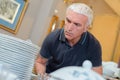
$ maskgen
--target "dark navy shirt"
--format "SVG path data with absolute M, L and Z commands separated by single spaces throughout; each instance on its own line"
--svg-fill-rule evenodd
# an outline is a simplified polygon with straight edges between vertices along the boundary
M 95 67 L 100 66 L 102 61 L 101 56 L 101 47 L 99 42 L 98 41 L 91 33 L 87 32 L 83 33 L 81 38 L 78 43 L 71 47 L 67 41 L 64 35 L 64 29 L 58 29 L 60 30 L 56 30 L 49 34 L 44 41 L 41 48 L 40 53 L 41 56 L 48 59 L 48 62 L 46 68 L 46 72 L 49 73 L 54 71 L 60 68 L 67 66 L 82 66 L 83 61 L 86 60 L 90 60 L 92 63 L 93 67 Z

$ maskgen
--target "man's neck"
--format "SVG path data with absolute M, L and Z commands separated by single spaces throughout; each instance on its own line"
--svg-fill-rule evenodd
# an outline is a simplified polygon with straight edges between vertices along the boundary
M 75 45 L 80 39 L 81 37 L 71 40 L 69 40 L 68 43 L 69 43 L 71 47 Z

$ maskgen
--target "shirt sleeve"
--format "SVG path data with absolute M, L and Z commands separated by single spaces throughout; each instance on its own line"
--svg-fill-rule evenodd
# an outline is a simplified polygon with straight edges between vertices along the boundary
M 94 45 L 92 44 L 91 48 L 88 49 L 90 49 L 89 58 L 89 59 L 92 63 L 93 67 L 101 66 L 102 64 L 102 52 L 100 43 L 97 41 Z
M 50 55 L 51 49 L 51 42 L 52 44 L 51 40 L 50 35 L 48 35 L 43 42 L 40 50 L 40 55 L 45 58 L 47 58 L 47 59 L 51 57 L 51 53 Z

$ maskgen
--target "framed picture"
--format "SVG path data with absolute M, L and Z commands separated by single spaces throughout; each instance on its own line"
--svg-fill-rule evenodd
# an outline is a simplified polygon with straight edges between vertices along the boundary
M 0 28 L 1 28 L 10 32 L 16 34 L 19 28 L 21 23 L 26 10 L 28 5 L 28 0 L 0 0 Z

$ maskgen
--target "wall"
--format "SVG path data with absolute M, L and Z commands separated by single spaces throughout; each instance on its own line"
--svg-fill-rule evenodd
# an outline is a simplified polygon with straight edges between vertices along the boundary
M 120 16 L 120 0 L 104 0 L 116 13 Z
M 49 21 L 50 23 L 51 16 L 53 16 L 55 8 L 57 1 L 58 0 L 53 1 L 55 0 L 43 0 L 42 5 L 41 3 L 41 7 L 38 11 L 38 14 L 36 19 L 33 25 L 33 27 L 31 31 L 30 39 L 31 39 L 33 43 L 40 45 L 42 44 L 42 42 L 46 35 L 47 30 L 49 26 Z
M 116 43 L 114 54 L 112 58 L 112 60 L 118 63 L 120 58 L 120 27 L 119 25 L 119 30 L 117 30 L 117 34 Z
M 119 23 L 120 19 L 119 21 L 119 16 L 115 15 L 111 15 L 105 14 L 103 15 L 99 15 L 95 16 L 95 20 L 94 21 L 91 30 L 90 28 L 90 32 L 94 34 L 100 42 L 102 47 L 102 55 L 103 53 L 102 57 L 104 61 L 107 61 L 112 60 L 112 57 L 114 53 L 113 51 L 114 51 L 115 44 L 117 35 L 117 31 L 119 27 Z

